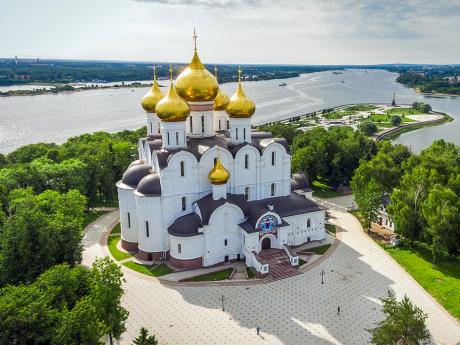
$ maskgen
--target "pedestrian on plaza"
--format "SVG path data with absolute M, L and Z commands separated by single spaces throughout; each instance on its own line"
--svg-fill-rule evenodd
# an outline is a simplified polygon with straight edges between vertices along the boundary
M 338 306 L 337 310 L 337 314 L 340 315 L 340 306 Z
M 260 331 L 260 327 L 258 325 L 256 329 L 257 329 L 257 335 L 259 335 Z

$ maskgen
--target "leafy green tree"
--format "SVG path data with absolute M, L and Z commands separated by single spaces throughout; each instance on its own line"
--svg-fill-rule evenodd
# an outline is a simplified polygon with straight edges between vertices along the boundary
M 389 293 L 389 297 L 381 299 L 383 306 L 383 312 L 385 315 L 385 319 L 378 323 L 376 328 L 369 330 L 371 337 L 371 343 L 375 345 L 422 345 L 430 343 L 431 337 L 425 323 L 427 316 L 423 311 L 412 303 L 406 296 L 399 302 L 396 299 L 393 294 Z
M 133 345 L 158 345 L 158 342 L 155 336 L 156 335 L 149 335 L 148 331 L 146 328 L 142 327 L 140 330 L 139 336 L 133 340 Z
M 402 121 L 401 117 L 397 115 L 393 115 L 390 120 L 393 125 L 393 126 L 397 126 L 401 125 Z
M 368 136 L 370 136 L 375 133 L 377 132 L 377 127 L 374 122 L 370 121 L 363 121 L 358 125 L 358 129 L 363 133 Z
M 59 345 L 63 344 L 70 345 L 102 345 L 105 343 L 101 340 L 107 332 L 107 328 L 98 318 L 96 309 L 91 298 L 87 297 L 80 299 L 72 310 L 64 309 L 60 316 L 60 323 L 56 330 L 52 340 L 52 344 Z
M 359 185 L 356 178 L 352 182 L 352 189 L 353 187 L 355 201 L 359 208 L 360 213 L 363 220 L 363 225 L 369 232 L 372 222 L 376 222 L 378 215 L 379 208 L 381 207 L 382 202 L 382 198 L 381 191 L 379 187 L 375 181 L 371 180 L 364 185 Z
M 121 307 L 120 302 L 123 291 L 122 287 L 123 275 L 118 265 L 109 258 L 105 257 L 95 261 L 91 270 L 91 297 L 98 313 L 98 317 L 104 324 L 107 328 L 111 345 L 113 342 L 113 338 L 118 339 L 125 330 L 125 322 L 128 316 L 128 311 Z
M 259 131 L 271 132 L 275 137 L 281 137 L 286 139 L 289 144 L 292 144 L 294 139 L 297 135 L 301 133 L 296 127 L 290 124 L 276 123 L 277 124 L 263 125 L 258 128 Z
M 54 159 L 57 155 L 58 150 L 58 146 L 55 144 L 42 143 L 33 144 L 25 145 L 17 149 L 11 153 L 7 157 L 8 161 L 12 164 L 17 163 L 29 163 L 36 159 L 40 157 L 45 157 L 50 159 Z

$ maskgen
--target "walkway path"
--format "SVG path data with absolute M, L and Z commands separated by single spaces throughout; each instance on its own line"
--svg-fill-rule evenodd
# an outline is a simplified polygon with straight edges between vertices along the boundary
M 337 236 L 342 241 L 327 259 L 313 266 L 305 273 L 268 284 L 233 286 L 205 286 L 199 287 L 162 285 L 156 278 L 145 276 L 122 266 L 125 277 L 123 304 L 130 312 L 126 331 L 119 344 L 130 344 L 142 325 L 159 338 L 161 344 L 232 344 L 258 344 L 359 345 L 368 343 L 369 336 L 365 329 L 373 327 L 381 317 L 379 297 L 385 296 L 388 289 L 394 290 L 399 298 L 405 293 L 414 302 L 429 314 L 428 324 L 436 344 L 453 345 L 460 341 L 460 324 L 446 313 L 438 304 L 379 247 L 363 233 L 359 222 L 349 214 L 334 211 L 335 223 L 344 229 Z M 107 249 L 99 244 L 97 238 L 106 231 L 117 217 L 116 213 L 110 213 L 89 226 L 85 241 L 84 263 L 89 264 L 98 256 L 108 254 Z M 321 270 L 325 271 L 325 284 L 321 284 Z M 261 336 L 256 335 L 257 325 L 261 330 Z M 341 307 L 341 314 L 337 315 L 337 306 Z M 222 312 L 222 295 L 225 308 Z

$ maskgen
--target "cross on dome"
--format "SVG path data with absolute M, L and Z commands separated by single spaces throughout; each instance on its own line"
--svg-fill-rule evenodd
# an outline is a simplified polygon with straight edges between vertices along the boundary
M 192 38 L 193 36 L 194 46 L 194 50 L 197 51 L 197 37 L 195 27 L 194 30 L 193 34 Z

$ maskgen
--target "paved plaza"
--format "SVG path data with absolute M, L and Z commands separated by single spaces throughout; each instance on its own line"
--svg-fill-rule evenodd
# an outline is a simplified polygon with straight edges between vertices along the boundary
M 123 304 L 130 312 L 126 332 L 118 344 L 131 344 L 133 338 L 137 336 L 140 327 L 144 326 L 160 340 L 160 344 L 178 345 L 195 344 L 246 344 L 359 345 L 368 343 L 369 335 L 366 329 L 372 328 L 381 317 L 379 297 L 385 296 L 389 288 L 400 298 L 405 294 L 417 305 L 429 314 L 428 325 L 434 339 L 434 344 L 453 345 L 460 342 L 460 324 L 443 309 L 379 247 L 363 233 L 360 223 L 350 214 L 332 211 L 336 224 L 343 230 L 337 235 L 341 243 L 329 257 L 302 274 L 268 284 L 259 284 L 232 286 L 194 286 L 162 285 L 156 278 L 145 276 L 123 267 L 125 278 Z M 90 265 L 96 256 L 108 255 L 107 247 L 103 246 L 105 233 L 118 219 L 117 211 L 102 217 L 88 227 L 84 242 L 85 247 L 84 264 Z M 321 284 L 321 270 L 325 271 L 324 284 Z M 256 327 L 260 327 L 260 336 L 256 332 Z M 222 295 L 225 308 L 222 312 Z M 340 316 L 336 311 L 340 306 Z

